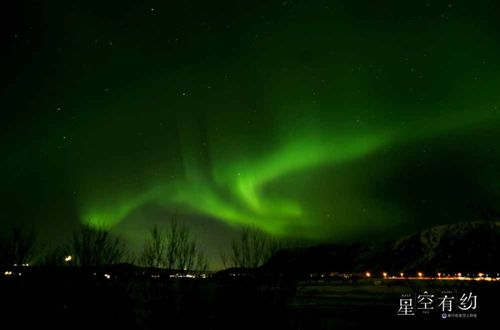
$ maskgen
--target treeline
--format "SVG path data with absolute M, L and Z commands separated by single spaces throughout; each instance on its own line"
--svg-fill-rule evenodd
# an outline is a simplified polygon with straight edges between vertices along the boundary
M 206 271 L 209 267 L 208 257 L 200 246 L 196 238 L 185 225 L 179 222 L 175 217 L 163 226 L 154 225 L 151 229 L 140 252 L 134 254 L 129 251 L 125 240 L 108 229 L 93 226 L 86 224 L 75 230 L 67 242 L 55 248 L 45 248 L 38 242 L 36 233 L 33 229 L 17 226 L 0 236 L 0 266 L 25 265 L 95 267 L 125 263 L 134 264 L 145 267 L 171 269 L 188 272 L 193 271 Z M 243 227 L 236 238 L 231 240 L 228 252 L 221 252 L 220 257 L 223 268 L 239 267 L 244 268 L 252 268 L 260 266 L 264 263 L 278 250 L 284 246 L 282 242 L 263 232 L 253 227 Z

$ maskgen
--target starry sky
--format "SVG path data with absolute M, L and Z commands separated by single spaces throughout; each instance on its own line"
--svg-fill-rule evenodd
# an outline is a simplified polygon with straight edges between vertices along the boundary
M 252 225 L 274 236 L 312 242 L 346 242 L 388 239 L 439 224 L 477 219 L 477 207 L 499 207 L 500 105 L 500 4 L 496 1 L 222 1 L 52 1 L 11 2 L 2 12 L 0 123 L 1 146 L 0 171 L 0 229 L 16 224 L 33 224 L 46 241 L 61 241 L 81 222 L 111 228 L 125 237 L 132 246 L 139 246 L 152 225 L 166 223 L 173 214 L 190 226 L 214 262 L 218 250 L 223 249 L 242 226 Z

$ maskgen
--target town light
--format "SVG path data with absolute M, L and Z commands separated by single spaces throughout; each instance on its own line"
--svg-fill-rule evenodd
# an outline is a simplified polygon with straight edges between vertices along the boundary
M 399 275 L 401 276 L 399 277 L 404 277 L 404 273 L 401 272 Z
M 386 272 L 383 272 L 382 274 L 385 279 L 388 275 Z
M 417 274 L 419 278 L 423 277 L 423 273 L 422 272 L 418 272 Z
M 70 255 L 69 255 L 64 258 L 65 262 L 69 262 L 72 261 L 73 257 Z
M 371 273 L 370 272 L 366 272 L 365 275 L 367 277 L 371 277 Z

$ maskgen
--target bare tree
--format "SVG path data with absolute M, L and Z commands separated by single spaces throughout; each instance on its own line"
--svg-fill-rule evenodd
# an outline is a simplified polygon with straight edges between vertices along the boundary
M 205 265 L 198 263 L 204 259 L 206 264 L 206 259 L 202 252 L 200 251 L 195 238 L 191 234 L 189 230 L 186 226 L 179 223 L 174 216 L 171 221 L 167 230 L 166 264 L 167 268 L 171 269 L 176 268 L 183 271 L 198 270 L 199 267 L 204 267 Z
M 246 268 L 253 268 L 261 266 L 264 263 L 277 251 L 282 248 L 282 244 L 277 240 L 262 231 L 252 227 L 244 227 L 241 231 L 239 237 L 231 241 L 231 253 L 228 258 L 225 254 L 221 254 L 222 263 L 226 266 L 232 266 Z
M 60 266 L 73 265 L 73 263 L 66 259 L 70 254 L 70 248 L 65 245 L 61 245 L 63 246 L 56 247 L 45 251 L 45 252 L 40 261 L 40 264 L 46 266 Z
M 36 235 L 34 229 L 28 229 L 22 226 L 14 226 L 6 237 L 0 238 L 0 264 L 8 265 L 17 264 L 26 264 L 31 262 L 35 255 L 36 247 Z
M 170 222 L 166 230 L 162 230 L 155 225 L 151 231 L 142 253 L 141 260 L 142 264 L 151 267 L 164 267 L 170 269 L 177 269 L 185 271 L 198 270 L 206 270 L 208 266 L 207 258 L 199 248 L 195 238 L 191 234 L 189 230 L 186 226 L 179 223 L 174 216 Z
M 173 269 L 176 265 L 178 259 L 179 251 L 179 246 L 180 236 L 183 229 L 179 224 L 175 216 L 171 220 L 168 227 L 166 234 L 166 240 L 167 242 L 165 254 L 165 266 L 169 269 Z
M 89 225 L 83 225 L 80 229 L 73 234 L 73 239 L 71 245 L 71 251 L 74 256 L 75 264 L 84 267 L 89 267 L 116 264 L 124 261 L 125 255 L 125 243 L 118 237 L 112 236 L 109 230 L 97 228 Z
M 230 259 L 228 255 L 225 251 L 220 251 L 220 253 L 219 253 L 222 266 L 223 269 L 226 269 L 232 266 L 229 259 Z
M 195 269 L 200 272 L 206 272 L 208 269 L 209 265 L 207 256 L 201 251 L 198 251 L 197 256 L 196 264 Z
M 165 263 L 165 259 L 167 244 L 167 238 L 164 232 L 156 225 L 150 230 L 150 235 L 147 240 L 144 247 L 140 260 L 141 264 L 148 267 L 153 267 L 158 268 L 163 267 Z
M 178 235 L 177 265 L 178 269 L 186 271 L 188 270 L 192 270 L 195 265 L 196 259 L 197 249 L 195 240 L 191 238 L 191 236 L 187 228 L 181 225 Z

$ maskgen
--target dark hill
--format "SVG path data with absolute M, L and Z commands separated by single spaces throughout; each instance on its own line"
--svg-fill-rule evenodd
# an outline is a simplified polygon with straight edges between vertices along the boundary
M 354 273 L 367 271 L 378 272 L 386 271 L 391 273 L 398 272 L 496 272 L 500 271 L 500 228 L 499 223 L 491 222 L 467 222 L 434 227 L 412 235 L 406 236 L 382 245 L 355 244 L 349 245 L 325 245 L 306 248 L 282 250 L 275 254 L 262 268 L 267 271 L 274 272 L 296 274 L 303 274 L 331 272 L 350 272 Z

